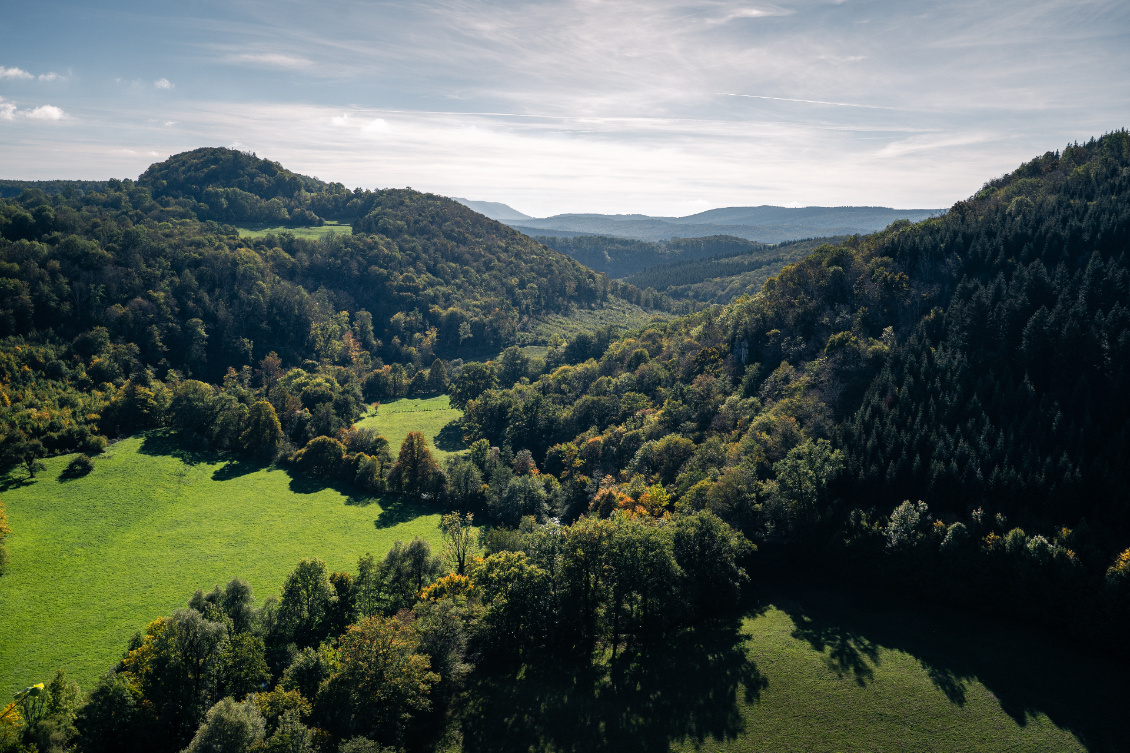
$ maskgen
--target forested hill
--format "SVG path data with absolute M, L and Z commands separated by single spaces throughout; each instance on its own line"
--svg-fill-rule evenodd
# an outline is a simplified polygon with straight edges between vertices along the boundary
M 725 256 L 733 256 L 768 251 L 772 246 L 738 237 L 723 235 L 695 238 L 678 238 L 666 241 L 645 241 L 607 235 L 578 235 L 570 237 L 534 235 L 536 240 L 569 256 L 591 268 L 615 278 L 625 278 L 654 266 Z
M 938 597 L 999 606 L 1004 613 L 1068 622 L 1084 633 L 1112 629 L 1111 614 L 1130 615 L 1130 390 L 1130 134 L 1123 130 L 1028 162 L 937 218 L 822 247 L 769 280 L 760 293 L 611 343 L 599 359 L 554 372 L 528 387 L 485 393 L 468 403 L 466 420 L 471 436 L 535 450 L 535 460 L 567 478 L 604 479 L 590 509 L 647 508 L 660 495 L 676 509 L 714 511 L 762 546 L 762 552 L 795 552 L 808 567 L 824 565 L 922 587 Z
M 48 451 L 74 451 L 97 432 L 97 411 L 131 376 L 190 377 L 217 384 L 229 370 L 251 368 L 276 353 L 283 368 L 302 365 L 350 366 L 359 379 L 386 363 L 406 366 L 405 380 L 437 360 L 492 354 L 514 343 L 518 329 L 545 314 L 601 305 L 614 286 L 607 277 L 451 200 L 410 190 L 354 191 L 297 176 L 268 161 L 230 150 L 206 149 L 180 155 L 148 169 L 139 182 L 110 180 L 99 190 L 61 190 L 51 195 L 32 187 L 0 203 L 0 441 L 43 441 Z M 313 241 L 285 233 L 242 238 L 234 224 L 272 213 L 286 220 L 307 215 L 353 221 L 354 231 Z
M 534 236 L 535 240 L 568 255 L 589 267 L 641 289 L 651 289 L 671 298 L 691 299 L 704 303 L 727 303 L 740 295 L 758 291 L 766 279 L 780 271 L 786 264 L 799 260 L 818 246 L 830 242 L 840 242 L 843 238 L 816 238 L 770 245 L 728 235 L 673 239 L 657 243 L 610 236 L 578 235 L 569 237 L 553 236 Z
M 350 327 L 362 311 L 372 316 L 372 333 L 362 326 L 374 356 L 412 360 L 412 348 L 431 357 L 505 347 L 523 318 L 598 303 L 609 294 L 608 279 L 506 227 L 445 198 L 406 190 L 352 191 L 296 175 L 271 162 L 227 149 L 200 149 L 150 167 L 137 183 L 109 181 L 104 192 L 47 195 L 32 188 L 0 206 L 5 295 L 0 306 L 0 336 L 52 332 L 68 340 L 93 326 L 106 327 L 110 337 L 137 344 L 142 362 L 213 376 L 274 351 L 294 361 L 307 357 L 318 327 L 345 311 Z M 242 239 L 228 223 L 272 216 L 284 220 L 302 214 L 352 221 L 357 232 L 316 243 L 287 235 Z

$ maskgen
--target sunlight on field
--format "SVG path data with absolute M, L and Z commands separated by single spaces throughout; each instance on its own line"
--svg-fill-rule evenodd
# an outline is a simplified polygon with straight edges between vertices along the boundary
M 0 488 L 13 531 L 8 540 L 10 570 L 0 581 L 0 693 L 2 698 L 30 684 L 48 679 L 56 667 L 63 667 L 86 688 L 121 656 L 130 635 L 157 617 L 184 606 L 196 588 L 208 589 L 239 575 L 250 582 L 258 602 L 278 592 L 287 574 L 304 557 L 324 558 L 330 570 L 355 572 L 358 557 L 369 551 L 380 556 L 398 539 L 407 541 L 417 535 L 438 542 L 438 512 L 388 498 L 368 497 L 347 486 L 335 488 L 273 466 L 220 453 L 201 453 L 187 450 L 163 433 L 152 433 L 124 439 L 95 460 L 92 474 L 65 482 L 58 479 L 70 456 L 53 458 L 31 484 L 19 473 L 0 478 Z

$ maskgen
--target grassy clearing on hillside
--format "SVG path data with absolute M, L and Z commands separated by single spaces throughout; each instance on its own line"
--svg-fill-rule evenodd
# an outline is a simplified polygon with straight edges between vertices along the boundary
M 1117 663 L 1105 663 L 1015 630 L 925 615 L 836 593 L 809 589 L 790 589 L 773 595 L 743 619 L 720 620 L 639 651 L 629 650 L 599 666 L 580 669 L 558 661 L 508 674 L 485 675 L 474 678 L 451 743 L 452 750 L 477 751 L 607 750 L 626 753 L 677 750 L 806 752 L 879 751 L 954 751 L 1109 752 L 1130 750 L 1130 732 L 1124 723 L 1127 695 Z
M 61 665 L 86 689 L 120 657 L 130 635 L 158 617 L 185 605 L 196 588 L 208 590 L 239 575 L 249 581 L 259 602 L 277 593 L 288 574 L 303 557 L 321 557 L 331 570 L 355 572 L 357 559 L 367 551 L 381 557 L 394 542 L 420 536 L 438 545 L 438 510 L 390 498 L 368 497 L 349 487 L 328 488 L 322 483 L 269 465 L 221 453 L 189 451 L 168 434 L 156 432 L 124 439 L 95 460 L 93 473 L 79 479 L 59 480 L 70 456 L 48 459 L 47 469 L 29 484 L 18 471 L 0 479 L 0 488 L 13 531 L 8 540 L 10 570 L 0 581 L 0 698 L 47 678 Z
M 347 235 L 352 235 L 352 228 L 350 224 L 339 224 L 335 221 L 327 221 L 325 225 L 318 227 L 286 227 L 282 226 L 266 228 L 250 228 L 242 227 L 238 228 L 240 236 L 256 238 L 265 236 L 269 234 L 279 235 L 285 233 L 289 233 L 304 238 L 318 240 L 330 234 Z
M 391 454 L 395 460 L 401 444 L 409 431 L 421 431 L 431 444 L 436 457 L 441 463 L 447 456 L 461 452 L 466 449 L 461 430 L 455 422 L 462 417 L 462 411 L 451 407 L 448 395 L 441 395 L 430 398 L 401 398 L 381 403 L 374 413 L 372 408 L 363 418 L 356 422 L 356 426 L 375 428 L 389 441 Z
M 528 342 L 546 343 L 553 334 L 559 334 L 567 340 L 582 332 L 590 332 L 597 328 L 612 325 L 624 330 L 631 330 L 643 328 L 653 320 L 664 321 L 674 318 L 672 314 L 647 310 L 618 298 L 610 298 L 603 307 L 592 309 L 578 308 L 568 315 L 548 315 L 537 321 L 531 323 L 529 332 L 519 333 L 519 338 L 529 338 Z

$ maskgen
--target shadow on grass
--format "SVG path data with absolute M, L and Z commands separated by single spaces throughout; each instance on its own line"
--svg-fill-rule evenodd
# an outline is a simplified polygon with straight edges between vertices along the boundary
M 863 597 L 818 589 L 789 589 L 786 596 L 770 599 L 794 621 L 794 636 L 824 654 L 830 668 L 862 685 L 871 683 L 880 660 L 880 649 L 894 649 L 914 657 L 936 687 L 954 706 L 965 706 L 970 686 L 979 682 L 993 694 L 1003 711 L 1021 727 L 1042 713 L 1056 725 L 1072 733 L 1089 752 L 1102 753 L 1130 750 L 1130 728 L 1122 722 L 1130 695 L 1123 679 L 1124 661 L 1113 662 L 1035 633 L 944 613 L 930 614 L 900 606 L 880 597 Z
M 222 466 L 216 469 L 212 476 L 213 480 L 220 481 L 225 481 L 230 480 L 259 471 L 267 467 L 269 464 L 261 461 L 248 458 L 236 456 L 231 458 Z
M 708 738 L 733 739 L 745 730 L 737 701 L 756 702 L 769 682 L 748 654 L 738 620 L 733 619 L 704 624 L 663 641 L 627 651 L 610 662 L 589 666 L 550 661 L 524 666 L 516 673 L 484 673 L 471 677 L 464 707 L 459 710 L 464 751 L 621 751 L 628 753 L 667 751 L 674 742 L 702 743 Z
M 421 499 L 405 495 L 396 495 L 390 494 L 380 498 L 382 511 L 374 521 L 374 525 L 378 529 L 390 528 L 400 524 L 409 522 L 418 517 L 442 512 L 440 505 L 433 501 Z
M 382 501 L 379 497 L 367 493 L 350 484 L 311 476 L 302 473 L 291 468 L 283 468 L 291 480 L 288 486 L 289 490 L 297 494 L 312 494 L 328 489 L 336 492 L 345 497 L 345 504 L 350 505 L 363 506 Z
M 389 494 L 377 495 L 365 492 L 350 484 L 309 476 L 290 469 L 285 469 L 290 478 L 289 489 L 296 494 L 312 494 L 328 489 L 335 491 L 345 497 L 345 505 L 365 507 L 377 503 L 381 510 L 374 522 L 375 527 L 379 529 L 388 528 L 411 521 L 418 517 L 434 514 L 441 511 L 441 506 L 437 503 L 406 496 Z
M 93 469 L 81 470 L 73 470 L 68 466 L 58 475 L 57 480 L 60 483 L 67 483 L 87 476 L 94 471 Z
M 458 452 L 468 448 L 463 438 L 463 434 L 462 429 L 458 420 L 453 420 L 445 425 L 438 433 L 435 437 L 434 443 L 436 448 L 445 452 Z
M 17 469 L 9 472 L 0 477 L 0 491 L 6 492 L 32 485 L 38 480 L 38 477 L 30 478 L 25 473 Z
M 142 442 L 138 450 L 139 454 L 153 456 L 171 456 L 188 465 L 195 465 L 203 463 L 217 463 L 231 458 L 230 453 L 221 452 L 208 448 L 202 438 L 172 430 L 165 429 L 144 432 Z

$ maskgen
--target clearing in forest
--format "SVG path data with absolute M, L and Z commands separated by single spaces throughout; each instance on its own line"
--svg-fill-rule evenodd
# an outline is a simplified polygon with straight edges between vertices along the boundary
M 402 442 L 409 431 L 421 431 L 431 446 L 434 455 L 441 464 L 447 456 L 461 452 L 467 448 L 462 438 L 462 431 L 457 422 L 462 416 L 462 411 L 452 407 L 447 394 L 428 398 L 398 398 L 372 406 L 364 417 L 356 422 L 356 426 L 376 429 L 388 440 L 390 453 L 395 461 Z

